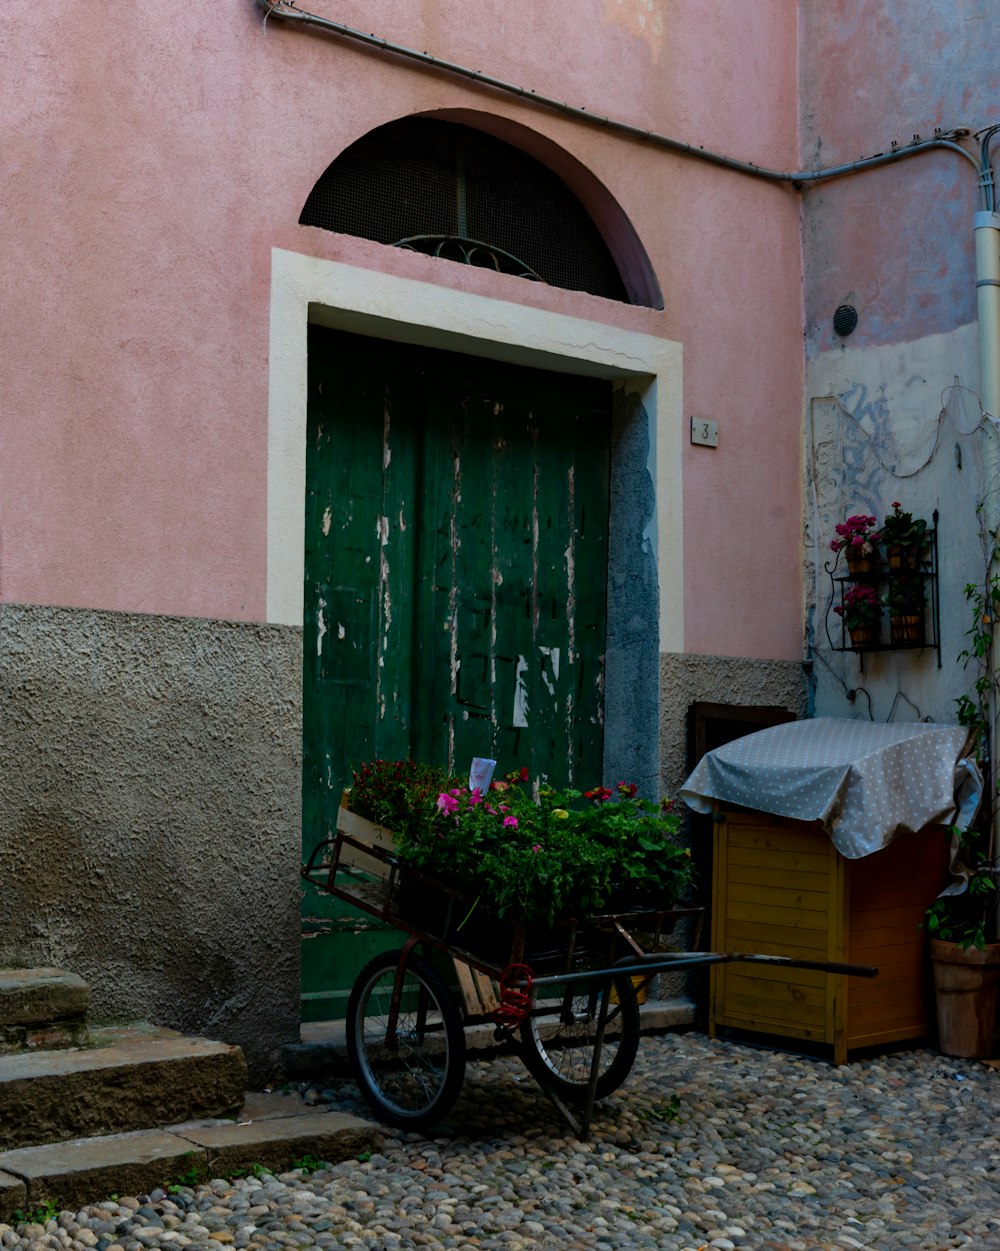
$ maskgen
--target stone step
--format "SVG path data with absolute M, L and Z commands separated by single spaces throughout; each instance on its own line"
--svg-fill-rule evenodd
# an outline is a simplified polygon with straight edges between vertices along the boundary
M 208 1117 L 234 1116 L 245 1100 L 246 1067 L 241 1048 L 204 1039 L 186 1037 L 174 1031 L 139 1023 L 128 1026 L 91 1029 L 91 1046 L 64 1050 L 35 1051 L 0 1055 L 0 1150 L 163 1126 Z
M 36 1049 L 77 1046 L 86 1042 L 86 1015 L 90 998 L 90 988 L 80 977 L 64 970 L 46 967 L 26 969 L 0 969 L 0 1055 Z
M 293 1097 L 260 1093 L 248 1095 L 236 1122 L 211 1118 L 158 1129 L 73 1140 L 0 1153 L 0 1221 L 8 1222 L 47 1203 L 75 1210 L 113 1195 L 139 1197 L 159 1188 L 238 1175 L 259 1167 L 273 1173 L 285 1171 L 307 1156 L 332 1164 L 378 1150 L 383 1138 L 375 1125 L 356 1117 L 329 1111 L 318 1112 Z

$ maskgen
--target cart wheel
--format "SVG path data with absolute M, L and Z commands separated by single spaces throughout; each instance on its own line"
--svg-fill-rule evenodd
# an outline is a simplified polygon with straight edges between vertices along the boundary
M 434 1125 L 448 1113 L 456 1101 L 465 1076 L 465 1037 L 458 1009 L 449 988 L 427 960 L 412 954 L 407 961 L 394 1040 L 387 1039 L 393 989 L 401 951 L 389 951 L 376 956 L 363 969 L 352 987 L 347 1014 L 347 1041 L 350 1063 L 363 1097 L 383 1123 L 414 1130 Z
M 564 987 L 549 985 L 532 990 L 532 1013 L 521 1026 L 522 1057 L 527 1068 L 543 1086 L 547 1085 L 564 1098 L 579 1100 L 586 1097 L 590 1080 L 603 984 L 578 981 Z M 638 1048 L 640 1025 L 639 1007 L 634 988 L 628 977 L 613 979 L 616 1002 L 611 1002 L 602 1044 L 595 1098 L 604 1099 L 619 1087 L 631 1071 Z

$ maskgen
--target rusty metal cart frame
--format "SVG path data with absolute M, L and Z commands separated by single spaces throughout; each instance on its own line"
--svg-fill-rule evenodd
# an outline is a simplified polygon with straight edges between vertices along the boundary
M 359 972 L 349 999 L 346 1024 L 349 1060 L 363 1097 L 382 1122 L 414 1130 L 432 1127 L 451 1111 L 464 1081 L 467 1028 L 492 1027 L 495 1039 L 514 1044 L 532 1076 L 581 1140 L 588 1138 L 595 1102 L 610 1095 L 629 1075 L 637 1050 L 641 1026 L 637 994 L 656 974 L 736 961 L 804 968 L 869 978 L 878 972 L 873 967 L 742 953 L 677 952 L 665 945 L 678 919 L 702 916 L 700 907 L 616 913 L 565 920 L 541 942 L 528 926 L 480 913 L 474 902 L 431 875 L 401 865 L 389 847 L 341 831 L 316 846 L 301 875 L 316 887 L 409 934 L 401 949 L 378 954 Z M 430 960 L 418 947 L 451 957 L 462 1003 Z

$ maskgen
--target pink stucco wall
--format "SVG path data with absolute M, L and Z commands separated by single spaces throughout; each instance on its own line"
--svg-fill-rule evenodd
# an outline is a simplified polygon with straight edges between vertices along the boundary
M 167 8 L 148 0 L 124 6 L 51 0 L 45 5 L 17 5 L 0 33 L 2 77 L 5 349 L 0 360 L 3 448 L 0 464 L 0 600 L 250 620 L 264 616 L 269 267 L 273 245 L 440 282 L 677 340 L 684 345 L 684 412 L 719 420 L 720 449 L 690 448 L 683 428 L 684 456 L 685 647 L 692 652 L 796 659 L 801 654 L 800 537 L 801 272 L 797 199 L 792 192 L 659 151 L 457 80 L 263 17 L 251 1 Z M 669 0 L 578 0 L 569 8 L 514 0 L 492 11 L 453 0 L 388 0 L 377 6 L 316 0 L 301 7 L 603 113 L 750 161 L 788 169 L 797 165 L 797 7 L 793 0 L 697 5 Z M 643 241 L 666 299 L 661 313 L 455 267 L 295 225 L 312 183 L 338 152 L 371 127 L 414 111 L 484 109 L 532 128 L 566 149 L 614 193 Z

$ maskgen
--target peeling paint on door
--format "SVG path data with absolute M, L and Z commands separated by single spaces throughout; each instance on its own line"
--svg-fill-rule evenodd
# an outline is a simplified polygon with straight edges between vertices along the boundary
M 324 615 L 324 610 L 327 606 L 322 597 L 319 601 L 317 612 L 317 637 L 316 646 L 317 656 L 321 656 L 323 647 L 323 639 L 327 631 Z
M 548 693 L 554 697 L 557 693 L 556 688 L 559 679 L 560 647 L 548 647 L 540 645 L 539 650 L 542 660 L 540 672 L 541 679 Z
M 512 723 L 515 728 L 528 728 L 528 697 L 526 679 L 528 667 L 524 657 L 518 655 L 515 671 L 515 690 L 514 694 Z

